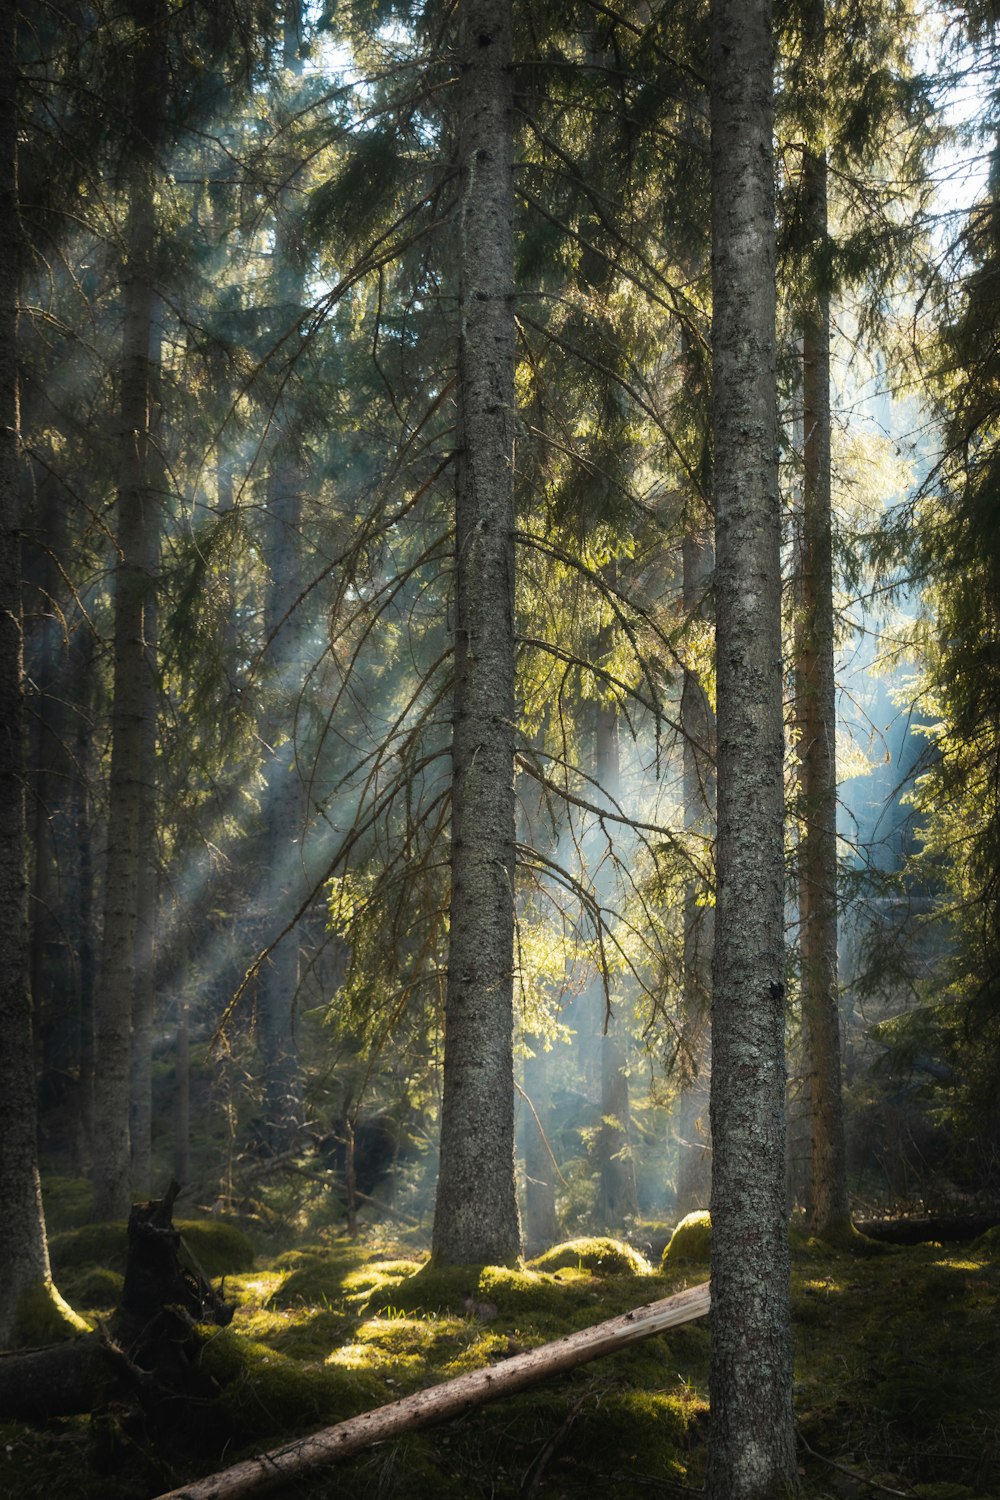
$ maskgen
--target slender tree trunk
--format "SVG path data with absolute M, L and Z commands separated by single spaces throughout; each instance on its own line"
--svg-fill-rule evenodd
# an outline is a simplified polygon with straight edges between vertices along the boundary
M 190 1126 L 190 1043 L 189 1008 L 186 1000 L 182 997 L 178 999 L 177 1050 L 175 1074 L 174 1159 L 174 1174 L 177 1181 L 183 1186 L 191 1180 Z
M 455 675 L 453 749 L 451 893 L 440 1164 L 433 1238 L 434 1255 L 443 1263 L 514 1262 L 521 1246 L 514 1171 L 513 1029 L 514 799 L 515 704 L 513 447 L 514 443 L 513 158 L 512 31 L 510 0 L 470 0 L 463 10 L 460 44 L 459 145 L 462 180 L 459 310 L 460 448 L 456 497 Z
M 627 1048 L 619 1000 L 618 1010 L 608 1015 L 603 984 L 596 985 L 596 1015 L 600 1040 L 600 1128 L 596 1139 L 600 1176 L 598 1215 L 602 1225 L 621 1231 L 628 1219 L 638 1218 L 638 1202 L 631 1139 L 631 1114 Z M 620 792 L 619 730 L 617 713 L 613 705 L 601 701 L 597 706 L 595 742 L 595 779 L 603 792 L 617 802 Z
M 803 481 L 800 597 L 802 610 L 797 671 L 800 776 L 803 828 L 799 851 L 799 901 L 803 1011 L 811 1119 L 811 1222 L 816 1234 L 830 1236 L 850 1231 L 842 1089 L 837 957 L 836 708 L 832 541 L 830 361 L 830 307 L 823 264 L 815 272 L 817 283 L 803 322 Z M 809 242 L 821 248 L 828 243 L 827 164 L 824 153 L 804 152 L 802 187 Z M 824 0 L 811 0 L 806 17 L 806 48 L 814 66 L 822 68 L 825 45 Z
M 35 1082 L 29 968 L 25 802 L 23 649 L 17 347 L 18 272 L 20 249 L 17 182 L 16 5 L 0 4 L 0 1079 L 0 1267 L 0 1347 L 8 1347 L 16 1327 L 19 1304 L 27 1291 L 49 1278 L 49 1265 L 37 1162 Z
M 139 31 L 133 63 L 132 148 L 126 240 L 121 405 L 121 445 L 118 502 L 111 769 L 101 977 L 97 1008 L 96 1046 L 100 1083 L 95 1122 L 94 1161 L 95 1213 L 99 1219 L 125 1216 L 129 1208 L 131 1159 L 129 1126 L 137 912 L 141 865 L 140 835 L 143 788 L 151 771 L 144 766 L 147 655 L 146 610 L 152 604 L 159 500 L 150 482 L 151 348 L 154 303 L 153 266 L 156 233 L 155 183 L 163 44 L 157 25 L 161 15 L 160 0 L 133 0 L 132 12 Z
M 77 956 L 79 1101 L 75 1140 L 75 1163 L 78 1170 L 90 1172 L 93 1164 L 95 1047 L 95 985 L 93 831 L 91 784 L 94 771 L 91 711 L 94 641 L 88 622 L 80 620 L 71 644 L 76 720 L 72 790 L 72 819 L 75 850 L 73 928 Z
M 139 806 L 139 863 L 136 907 L 130 1139 L 132 1158 L 132 1193 L 143 1202 L 152 1196 L 151 1167 L 153 1103 L 152 1096 L 152 1057 L 156 999 L 156 926 L 158 903 L 156 762 L 158 699 L 156 668 L 158 615 L 155 596 L 149 596 L 144 607 L 144 639 L 143 710 L 141 760 L 143 777 Z M 159 338 L 153 364 L 156 378 L 159 370 Z M 158 484 L 162 486 L 162 465 L 154 462 Z
M 684 890 L 684 981 L 680 1068 L 681 1086 L 678 1114 L 679 1149 L 676 1209 L 680 1216 L 706 1207 L 710 1196 L 711 1168 L 709 1113 L 709 1019 L 711 1003 L 711 973 L 715 918 L 711 877 L 687 880 Z M 714 832 L 716 801 L 715 774 L 715 714 L 699 675 L 686 667 L 682 687 L 681 712 L 685 830 L 705 843 L 697 848 L 707 866 Z M 683 541 L 683 604 L 689 621 L 705 616 L 715 557 L 710 537 L 689 530 Z
M 718 888 L 713 983 L 711 1108 L 713 1145 L 711 1423 L 707 1491 L 712 1500 L 759 1500 L 796 1489 L 789 1312 L 784 1136 L 783 795 L 780 533 L 777 457 L 773 115 L 773 42 L 770 0 L 713 0 L 711 91 L 712 137 L 714 490 L 716 519 L 718 814 Z
M 52 1097 L 63 1095 L 74 1059 L 71 1007 L 67 1003 L 69 983 L 60 875 L 65 866 L 64 840 L 66 791 L 68 783 L 65 662 L 62 658 L 64 625 L 61 596 L 64 592 L 60 571 L 66 548 L 63 496 L 51 477 L 42 471 L 33 477 L 38 508 L 33 520 L 37 555 L 37 578 L 22 580 L 29 591 L 34 581 L 37 600 L 35 628 L 26 632 L 27 671 L 34 688 L 31 705 L 34 732 L 31 789 L 34 855 L 30 907 L 30 981 L 34 1026 L 40 1040 L 42 1073 Z

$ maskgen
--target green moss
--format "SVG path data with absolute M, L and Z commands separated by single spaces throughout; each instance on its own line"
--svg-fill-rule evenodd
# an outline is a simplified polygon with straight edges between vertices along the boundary
M 366 1372 L 333 1365 L 307 1364 L 287 1356 L 262 1343 L 252 1342 L 229 1329 L 207 1331 L 200 1353 L 201 1368 L 221 1386 L 220 1400 L 239 1433 L 257 1438 L 266 1433 L 280 1433 L 336 1423 L 386 1400 L 385 1386 Z
M 304 1305 L 328 1306 L 342 1301 L 344 1296 L 344 1280 L 348 1272 L 342 1264 L 318 1262 L 292 1271 L 268 1299 L 266 1305 L 273 1308 L 292 1308 Z
M 286 1251 L 274 1258 L 270 1263 L 273 1269 L 290 1271 L 302 1269 L 313 1265 L 325 1263 L 329 1258 L 329 1251 L 325 1247 L 309 1245 Z
M 645 1275 L 650 1273 L 652 1268 L 641 1253 L 624 1242 L 605 1237 L 585 1237 L 571 1240 L 552 1248 L 529 1263 L 533 1270 L 552 1272 L 565 1268 L 582 1267 L 599 1275 Z
M 11 1348 L 36 1347 L 67 1340 L 92 1332 L 91 1325 L 71 1308 L 50 1280 L 36 1282 L 24 1291 L 18 1301 L 11 1338 Z
M 980 1258 L 989 1259 L 1000 1259 L 1000 1224 L 989 1229 L 976 1239 L 970 1248 L 973 1254 Z
M 711 1219 L 708 1211 L 698 1211 L 688 1215 L 677 1225 L 665 1250 L 661 1262 L 661 1269 L 692 1264 L 707 1265 L 710 1259 L 711 1239 Z
M 68 1275 L 64 1280 L 63 1285 L 69 1299 L 78 1307 L 104 1311 L 116 1307 L 119 1302 L 124 1279 L 120 1273 L 101 1267 L 90 1267 Z
M 233 1224 L 215 1220 L 177 1221 L 175 1227 L 182 1235 L 181 1260 L 185 1248 L 189 1250 L 203 1272 L 210 1278 L 217 1278 L 224 1275 L 248 1272 L 254 1268 L 254 1248 L 247 1235 Z
M 416 1272 L 392 1286 L 379 1290 L 368 1301 L 368 1311 L 375 1311 L 391 1307 L 406 1313 L 466 1313 L 472 1310 L 477 1298 L 481 1266 L 437 1266 L 430 1260 Z
M 124 1272 L 127 1256 L 127 1224 L 122 1221 L 86 1225 L 53 1236 L 50 1242 L 50 1255 L 53 1268 L 60 1271 L 92 1266 Z M 253 1267 L 254 1255 L 252 1243 L 245 1234 L 234 1225 L 215 1220 L 183 1220 L 174 1223 L 194 1258 L 209 1277 L 249 1271 Z M 180 1259 L 185 1260 L 182 1243 Z
M 127 1255 L 127 1225 L 123 1222 L 108 1222 L 84 1225 L 77 1229 L 56 1234 L 49 1240 L 50 1258 L 54 1270 L 59 1271 L 74 1269 L 85 1266 L 102 1266 L 108 1269 L 124 1272 Z

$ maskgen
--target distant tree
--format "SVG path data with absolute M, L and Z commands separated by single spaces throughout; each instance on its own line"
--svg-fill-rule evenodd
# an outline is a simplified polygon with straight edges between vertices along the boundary
M 160 0 L 131 0 L 127 20 L 135 31 L 126 149 L 127 205 L 124 245 L 120 410 L 121 427 L 116 542 L 113 706 L 107 865 L 104 889 L 104 923 L 96 1039 L 97 1060 L 101 1081 L 95 1120 L 94 1164 L 95 1214 L 103 1220 L 126 1214 L 131 1197 L 130 1109 L 132 1094 L 132 1034 L 136 989 L 136 944 L 143 852 L 141 839 L 144 790 L 152 776 L 147 720 L 151 710 L 147 630 L 155 607 L 155 578 L 159 540 L 161 498 L 154 483 L 154 372 L 152 358 L 156 293 L 156 194 L 159 148 L 164 126 L 167 46 L 166 12 Z
M 780 526 L 777 461 L 772 15 L 769 0 L 715 0 L 712 9 L 711 122 L 713 261 L 713 462 L 716 540 L 718 810 L 717 893 L 712 1016 L 712 1346 L 710 1370 L 711 1422 L 707 1492 L 715 1500 L 760 1500 L 797 1489 L 793 1422 L 784 1147 L 783 764 Z

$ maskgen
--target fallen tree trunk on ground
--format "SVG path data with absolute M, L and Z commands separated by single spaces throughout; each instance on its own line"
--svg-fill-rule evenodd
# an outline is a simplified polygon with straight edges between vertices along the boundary
M 910 1245 L 933 1242 L 969 1243 L 1000 1223 L 1000 1215 L 947 1215 L 864 1220 L 856 1221 L 856 1228 L 867 1237 L 887 1243 Z
M 475 1407 L 519 1391 L 543 1379 L 706 1315 L 710 1309 L 710 1287 L 706 1283 L 503 1361 L 500 1365 L 467 1373 L 441 1385 L 414 1394 L 238 1464 L 211 1477 L 190 1483 L 160 1496 L 157 1500 L 236 1500 L 271 1489 L 308 1471 L 353 1455 L 377 1443 L 463 1414 Z

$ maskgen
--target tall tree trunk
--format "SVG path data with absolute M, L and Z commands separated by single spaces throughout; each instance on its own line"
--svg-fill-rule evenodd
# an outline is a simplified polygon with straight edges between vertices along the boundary
M 139 864 L 136 906 L 130 1134 L 133 1195 L 144 1202 L 152 1197 L 152 1059 L 156 998 L 156 932 L 159 890 L 157 850 L 157 734 L 159 699 L 157 675 L 159 532 L 158 518 L 148 542 L 152 571 L 143 610 L 143 694 L 141 764 L 142 779 L 139 807 Z M 151 312 L 149 379 L 150 434 L 147 456 L 147 488 L 162 501 L 166 486 L 166 465 L 162 449 L 163 433 L 158 422 L 162 393 L 162 305 L 155 295 Z
M 679 1145 L 676 1210 L 679 1216 L 707 1207 L 710 1193 L 711 1169 L 709 1114 L 709 1024 L 715 911 L 710 902 L 712 881 L 707 873 L 704 880 L 692 878 L 686 882 L 684 897 L 684 977 L 682 1025 L 680 1051 L 681 1088 L 678 1112 Z M 683 747 L 684 822 L 686 831 L 699 841 L 699 855 L 708 865 L 714 832 L 716 801 L 715 772 L 715 713 L 696 671 L 685 668 L 681 700 Z M 688 530 L 682 545 L 684 610 L 688 621 L 704 618 L 714 565 L 711 537 Z
M 131 1159 L 129 1127 L 137 912 L 141 865 L 140 835 L 143 789 L 152 771 L 144 765 L 147 660 L 146 611 L 153 601 L 159 498 L 150 482 L 151 350 L 154 305 L 155 199 L 156 157 L 160 117 L 164 38 L 159 32 L 161 0 L 133 0 L 132 15 L 138 31 L 134 60 L 126 248 L 121 386 L 121 443 L 117 530 L 118 562 L 115 575 L 114 690 L 108 834 L 101 975 L 97 1009 L 96 1046 L 100 1083 L 95 1122 L 94 1161 L 95 1214 L 99 1219 L 125 1216 L 129 1208 Z
M 274 685 L 273 706 L 260 731 L 265 747 L 263 808 L 262 879 L 257 899 L 266 941 L 297 912 L 304 884 L 303 843 L 306 814 L 301 773 L 296 763 L 295 726 L 304 674 L 305 632 L 301 608 L 295 608 L 302 590 L 302 506 L 305 480 L 298 452 L 300 422 L 288 381 L 270 419 L 274 445 L 268 473 L 265 554 L 270 576 L 264 619 Z M 297 927 L 281 938 L 260 971 L 257 994 L 257 1021 L 263 1067 L 267 1139 L 272 1151 L 289 1150 L 302 1124 L 302 1090 L 295 1020 L 301 954 Z M 304 296 L 304 276 L 291 225 L 293 182 L 297 162 L 285 160 L 280 175 L 286 185 L 279 194 L 272 258 L 272 290 L 283 336 L 299 324 Z M 298 58 L 300 18 L 297 0 L 285 5 L 283 44 L 286 73 L 297 77 L 302 70 Z
M 815 285 L 803 323 L 803 477 L 800 591 L 801 617 L 797 671 L 800 776 L 803 828 L 799 851 L 799 904 L 803 1009 L 811 1123 L 811 1219 L 814 1232 L 825 1237 L 850 1231 L 842 1089 L 837 955 L 836 708 L 832 541 L 830 360 L 830 306 L 823 252 L 828 242 L 827 171 L 826 155 L 805 149 L 802 182 L 808 242 L 820 250 L 820 263 L 814 272 Z M 805 46 L 812 68 L 823 68 L 825 45 L 824 0 L 811 0 L 805 19 Z
M 444 1263 L 514 1262 L 520 1253 L 521 1238 L 515 1187 L 513 1074 L 514 792 L 515 709 L 513 444 L 514 436 L 513 155 L 512 29 L 510 0 L 469 0 L 461 19 L 459 93 L 459 146 L 462 180 L 459 307 L 460 441 L 456 497 L 455 671 L 453 747 L 451 893 L 440 1164 L 433 1237 L 434 1255 Z
M 20 241 L 17 188 L 16 5 L 0 5 L 0 359 L 0 764 L 0 1079 L 0 1266 L 0 1347 L 8 1347 L 15 1329 L 19 1305 L 26 1292 L 50 1276 L 37 1161 L 35 1080 L 29 974 L 24 743 L 23 625 L 22 621 L 18 386 L 16 345 Z
M 783 801 L 780 528 L 777 458 L 773 116 L 773 42 L 770 0 L 712 0 L 711 153 L 713 253 L 713 411 L 716 544 L 718 805 L 718 886 L 713 983 L 711 1100 L 713 1161 L 711 1421 L 707 1492 L 713 1500 L 759 1500 L 796 1489 L 790 1338 L 784 1144 Z

